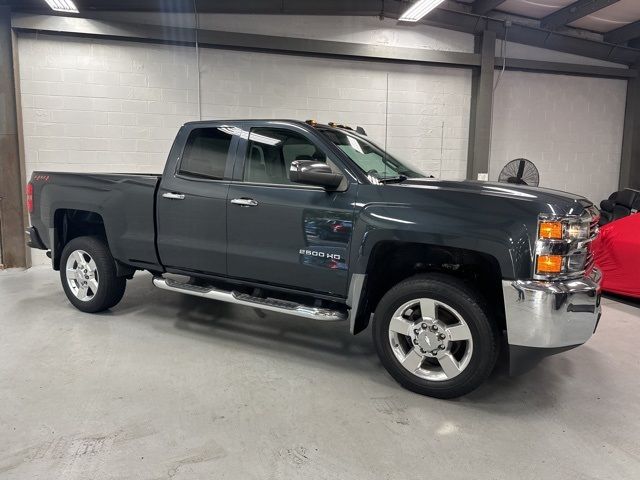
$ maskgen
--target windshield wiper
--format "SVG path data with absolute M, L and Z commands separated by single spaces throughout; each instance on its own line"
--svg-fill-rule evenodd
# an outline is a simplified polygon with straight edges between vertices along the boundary
M 409 178 L 405 175 L 399 174 L 401 175 L 386 177 L 379 178 L 379 181 L 383 183 L 400 183 L 408 179 L 406 178 Z

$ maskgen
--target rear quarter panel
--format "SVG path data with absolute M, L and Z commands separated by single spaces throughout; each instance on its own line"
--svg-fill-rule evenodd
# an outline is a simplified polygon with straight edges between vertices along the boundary
M 155 246 L 155 193 L 160 177 L 155 175 L 34 172 L 31 179 L 34 189 L 34 210 L 31 216 L 32 223 L 37 229 L 46 245 L 52 250 L 56 248 L 55 225 L 55 213 L 65 209 L 72 209 L 93 212 L 102 216 L 110 249 L 114 258 L 124 263 L 143 268 L 159 267 Z

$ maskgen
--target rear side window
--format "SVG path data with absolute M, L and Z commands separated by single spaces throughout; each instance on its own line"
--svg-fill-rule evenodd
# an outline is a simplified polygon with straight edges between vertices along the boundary
M 327 162 L 326 155 L 313 143 L 303 136 L 295 132 L 283 129 L 271 128 L 253 128 L 250 133 L 245 163 L 244 180 L 250 182 L 277 184 L 291 184 L 289 177 L 290 164 L 295 160 L 313 160 L 321 162 Z
M 187 140 L 180 166 L 179 173 L 181 174 L 210 179 L 223 180 L 232 136 L 228 128 L 222 127 L 218 128 L 215 127 L 211 128 L 206 128 L 194 129 L 190 134 Z

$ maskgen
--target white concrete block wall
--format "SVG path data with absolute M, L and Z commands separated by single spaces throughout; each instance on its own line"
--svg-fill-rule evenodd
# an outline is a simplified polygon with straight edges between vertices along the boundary
M 120 172 L 161 172 L 169 147 L 177 129 L 182 123 L 193 119 L 197 108 L 196 98 L 197 80 L 196 58 L 193 48 L 104 41 L 100 42 L 80 38 L 21 34 L 18 41 L 27 175 L 36 170 Z
M 419 67 L 256 53 L 203 49 L 201 53 L 202 110 L 203 118 L 273 118 L 316 119 L 321 122 L 333 121 L 363 127 L 371 138 L 382 146 L 385 144 L 385 116 L 387 120 L 387 146 L 390 152 L 422 171 L 444 178 L 457 179 L 465 177 L 471 84 L 471 73 L 465 70 L 434 67 Z M 387 77 L 388 75 L 388 111 L 385 115 L 385 106 L 387 99 Z
M 197 63 L 194 48 L 40 35 L 20 35 L 19 44 L 27 174 L 35 170 L 161 172 L 171 142 L 179 126 L 186 121 L 198 119 Z M 309 118 L 363 126 L 378 143 L 387 145 L 390 151 L 420 170 L 445 178 L 463 178 L 466 164 L 471 82 L 470 71 L 459 69 L 413 66 L 207 49 L 200 49 L 202 117 L 219 119 L 242 118 Z M 387 76 L 389 107 L 386 116 Z
M 496 180 L 502 167 L 510 160 L 522 157 L 532 160 L 540 170 L 540 186 L 567 191 L 583 195 L 597 203 L 617 189 L 619 172 L 625 108 L 626 81 L 619 80 L 505 71 L 495 93 L 493 132 L 490 163 L 490 180 Z

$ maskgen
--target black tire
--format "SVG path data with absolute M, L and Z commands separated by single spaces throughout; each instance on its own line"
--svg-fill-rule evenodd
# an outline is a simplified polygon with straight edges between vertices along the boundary
M 124 294 L 126 286 L 126 278 L 117 276 L 115 262 L 105 241 L 99 238 L 86 236 L 76 238 L 70 241 L 63 250 L 60 263 L 60 275 L 63 288 L 70 302 L 78 309 L 84 312 L 93 313 L 104 311 L 118 304 Z M 92 299 L 84 301 L 77 297 L 73 292 L 67 280 L 66 265 L 70 255 L 78 249 L 88 253 L 95 263 L 98 277 L 98 284 L 97 291 L 92 293 Z
M 499 331 L 496 324 L 488 318 L 481 297 L 459 279 L 443 274 L 434 273 L 414 276 L 396 285 L 383 296 L 376 309 L 373 322 L 373 338 L 376 350 L 383 365 L 395 380 L 407 389 L 420 394 L 443 399 L 459 397 L 473 391 L 485 381 L 494 368 L 498 354 L 499 344 Z M 469 363 L 461 373 L 454 377 L 444 380 L 428 380 L 412 373 L 404 368 L 394 353 L 389 338 L 389 324 L 396 310 L 407 302 L 420 298 L 428 298 L 442 302 L 454 308 L 463 318 L 469 328 L 473 342 Z

